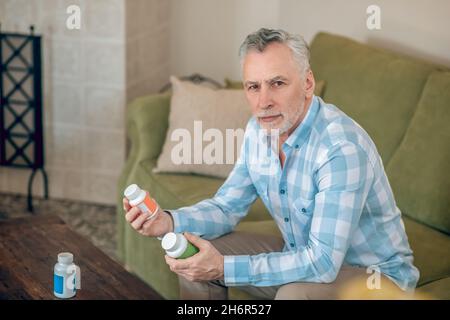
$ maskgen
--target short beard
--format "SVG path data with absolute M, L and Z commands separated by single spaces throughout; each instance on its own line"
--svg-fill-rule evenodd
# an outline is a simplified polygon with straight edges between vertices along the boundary
M 302 115 L 304 111 L 305 103 L 303 99 L 303 103 L 297 108 L 294 114 L 289 118 L 290 117 L 285 117 L 285 114 L 283 114 L 283 118 L 286 119 L 279 129 L 279 134 L 281 135 L 287 132 L 295 125 L 298 120 Z
M 302 98 L 303 103 L 296 110 L 294 114 L 289 118 L 287 112 L 282 112 L 278 113 L 282 116 L 283 121 L 280 128 L 267 124 L 263 125 L 261 121 L 259 121 L 260 125 L 267 131 L 266 135 L 281 135 L 287 132 L 295 125 L 297 121 L 304 112 L 305 102 Z M 265 111 L 257 114 L 256 116 L 257 118 L 262 117 L 275 115 L 274 113 L 269 111 Z

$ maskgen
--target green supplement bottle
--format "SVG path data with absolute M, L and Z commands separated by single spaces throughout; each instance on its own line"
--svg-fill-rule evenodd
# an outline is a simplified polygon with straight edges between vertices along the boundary
M 199 249 L 192 244 L 185 238 L 183 234 L 178 233 L 168 232 L 162 239 L 161 246 L 165 250 L 167 255 L 173 258 L 178 259 L 184 259 L 194 255 L 199 252 Z

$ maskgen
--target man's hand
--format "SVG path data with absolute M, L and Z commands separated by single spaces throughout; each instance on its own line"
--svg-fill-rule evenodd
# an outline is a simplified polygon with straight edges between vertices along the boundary
M 151 236 L 155 237 L 162 236 L 167 233 L 173 231 L 173 222 L 171 216 L 165 212 L 158 206 L 159 210 L 154 217 L 148 220 L 147 219 L 149 215 L 144 213 L 137 207 L 132 208 L 129 203 L 127 198 L 123 198 L 123 208 L 126 213 L 125 218 L 131 225 L 134 229 L 142 235 L 147 236 Z
M 198 248 L 199 248 L 199 252 L 191 257 L 177 260 L 166 255 L 165 258 L 167 263 L 172 271 L 185 278 L 190 281 L 208 281 L 212 280 L 223 279 L 224 275 L 224 256 L 208 241 L 187 233 L 184 233 L 186 239 Z

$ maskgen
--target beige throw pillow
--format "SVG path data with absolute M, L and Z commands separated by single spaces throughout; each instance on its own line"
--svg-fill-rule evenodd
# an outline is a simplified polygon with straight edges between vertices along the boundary
M 250 108 L 245 98 L 243 90 L 232 90 L 224 89 L 216 90 L 180 80 L 172 76 L 170 79 L 173 91 L 169 119 L 169 126 L 162 152 L 159 157 L 154 172 L 192 173 L 226 178 L 231 171 L 237 158 L 242 142 L 246 125 L 251 116 Z

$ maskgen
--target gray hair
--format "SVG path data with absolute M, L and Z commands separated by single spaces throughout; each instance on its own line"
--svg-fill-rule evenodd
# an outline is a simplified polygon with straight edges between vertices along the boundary
M 248 35 L 240 47 L 239 52 L 239 56 L 242 66 L 244 58 L 249 51 L 254 50 L 262 53 L 268 45 L 273 42 L 276 42 L 287 45 L 292 51 L 294 59 L 298 63 L 301 76 L 305 76 L 310 67 L 309 59 L 310 59 L 309 47 L 305 40 L 299 35 L 294 35 L 280 29 L 270 29 L 262 28 L 257 31 Z

